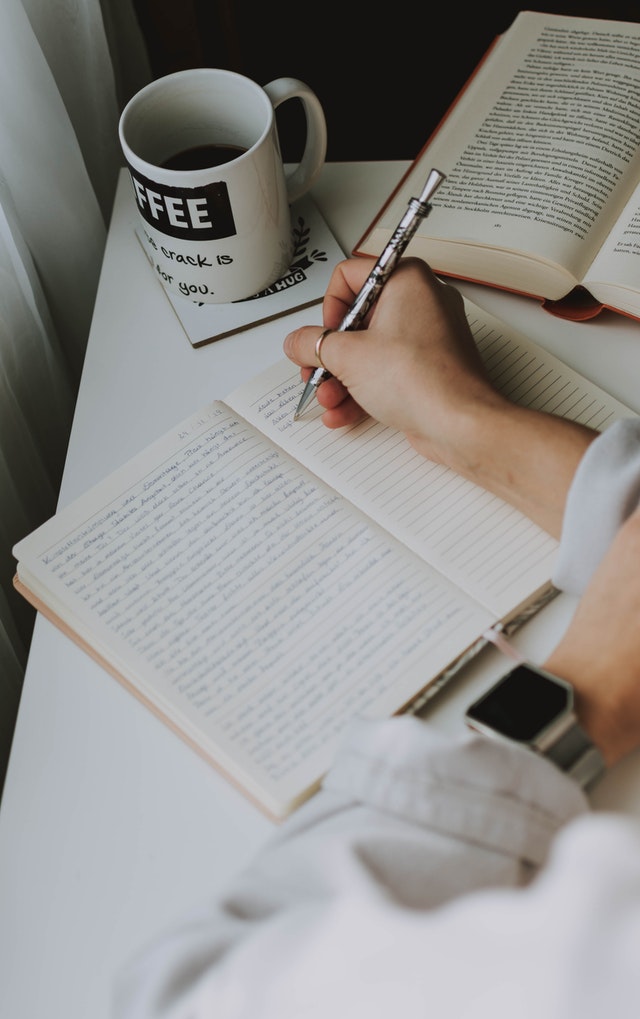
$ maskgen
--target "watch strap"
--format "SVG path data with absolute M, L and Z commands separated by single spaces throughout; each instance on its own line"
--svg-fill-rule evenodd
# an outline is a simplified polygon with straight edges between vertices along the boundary
M 543 754 L 561 769 L 567 773 L 585 789 L 600 778 L 605 770 L 605 763 L 601 753 L 578 723 L 577 719 L 573 715 L 573 721 L 562 734 L 549 746 L 544 749 Z

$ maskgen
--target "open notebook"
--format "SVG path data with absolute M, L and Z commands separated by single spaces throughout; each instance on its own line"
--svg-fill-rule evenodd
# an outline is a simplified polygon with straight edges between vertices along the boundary
M 420 705 L 486 642 L 485 632 L 523 619 L 555 592 L 550 581 L 557 547 L 554 540 L 515 509 L 441 465 L 422 459 L 400 434 L 372 420 L 335 432 L 323 427 L 317 404 L 296 421 L 292 418 L 302 390 L 298 370 L 286 359 L 184 421 L 16 545 L 17 587 L 269 814 L 281 818 L 317 789 L 346 723 L 355 715 L 382 717 Z M 599 430 L 632 412 L 530 341 L 473 305 L 466 306 L 476 340 L 496 384 L 516 401 L 575 419 Z

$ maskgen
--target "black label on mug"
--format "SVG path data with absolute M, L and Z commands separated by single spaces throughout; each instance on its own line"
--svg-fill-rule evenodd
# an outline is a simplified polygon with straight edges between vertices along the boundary
M 129 167 L 136 201 L 140 213 L 147 222 L 166 235 L 192 241 L 215 240 L 236 235 L 236 230 L 226 183 L 222 181 L 195 188 L 174 187 L 158 184 L 147 179 Z

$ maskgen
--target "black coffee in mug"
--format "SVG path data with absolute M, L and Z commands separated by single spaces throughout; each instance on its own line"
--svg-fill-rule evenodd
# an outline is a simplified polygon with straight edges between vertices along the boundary
M 238 145 L 217 143 L 208 143 L 181 151 L 163 161 L 161 165 L 165 168 L 180 171 L 196 170 L 214 167 L 230 162 L 246 152 L 247 148 Z

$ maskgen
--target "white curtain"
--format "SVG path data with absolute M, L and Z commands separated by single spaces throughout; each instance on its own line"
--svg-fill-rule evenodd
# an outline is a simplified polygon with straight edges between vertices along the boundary
M 0 0 L 0 788 L 16 715 L 34 614 L 13 589 L 13 544 L 54 512 L 99 274 L 118 168 L 122 162 L 117 139 L 117 119 L 125 100 L 151 76 L 131 0 Z

